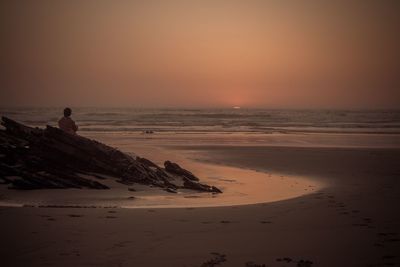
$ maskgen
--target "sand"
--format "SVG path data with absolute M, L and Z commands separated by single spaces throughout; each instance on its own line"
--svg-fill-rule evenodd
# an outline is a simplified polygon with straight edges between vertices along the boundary
M 1 251 L 2 266 L 259 266 L 372 266 L 400 266 L 400 217 L 397 206 L 400 199 L 400 149 L 271 147 L 231 146 L 174 147 L 189 158 L 209 163 L 232 166 L 283 175 L 302 176 L 326 185 L 321 189 L 299 197 L 269 203 L 237 206 L 197 208 L 146 209 L 98 208 L 18 208 L 0 207 Z

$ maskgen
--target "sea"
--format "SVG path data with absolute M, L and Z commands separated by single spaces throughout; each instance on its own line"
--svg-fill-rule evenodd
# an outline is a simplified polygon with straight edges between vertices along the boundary
M 211 144 L 215 145 L 226 144 L 249 145 L 283 145 L 360 146 L 372 146 L 395 147 L 400 146 L 400 110 L 314 110 L 260 109 L 235 108 L 225 109 L 177 109 L 167 108 L 163 109 L 113 108 L 78 107 L 73 109 L 73 118 L 79 127 L 79 133 L 85 136 L 111 141 L 123 137 L 126 142 L 130 137 L 133 141 L 154 142 L 159 144 L 184 145 Z M 56 126 L 59 119 L 62 115 L 63 108 L 0 108 L 0 115 L 4 116 L 34 127 Z

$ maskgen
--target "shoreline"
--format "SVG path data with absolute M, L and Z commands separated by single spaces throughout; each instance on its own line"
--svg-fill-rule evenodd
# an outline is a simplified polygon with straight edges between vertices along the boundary
M 333 148 L 367 148 L 400 149 L 400 134 L 390 134 L 372 133 L 368 134 L 352 133 L 251 133 L 231 132 L 221 133 L 217 132 L 199 133 L 197 132 L 193 133 L 171 132 L 170 133 L 156 132 L 152 134 L 146 134 L 139 132 L 115 132 L 115 136 L 111 137 L 109 132 L 91 131 L 89 132 L 82 132 L 83 136 L 96 139 L 108 144 L 122 148 L 134 149 L 137 145 L 160 147 L 164 146 L 169 147 L 184 147 L 188 144 L 193 144 L 193 146 L 229 146 L 286 147 L 303 147 L 316 148 L 320 147 Z

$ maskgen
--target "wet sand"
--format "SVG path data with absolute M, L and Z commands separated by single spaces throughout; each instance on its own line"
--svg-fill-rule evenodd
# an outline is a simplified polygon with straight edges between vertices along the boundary
M 215 186 L 224 193 L 212 193 L 202 192 L 186 189 L 180 189 L 172 192 L 155 186 L 136 184 L 128 186 L 117 182 L 118 178 L 100 174 L 81 174 L 83 178 L 100 181 L 111 189 L 104 190 L 82 189 L 52 189 L 30 190 L 10 190 L 8 184 L 0 185 L 0 206 L 25 207 L 41 207 L 54 206 L 61 207 L 65 206 L 74 207 L 88 207 L 145 208 L 173 208 L 233 206 L 273 202 L 298 197 L 315 192 L 324 187 L 324 183 L 297 175 L 285 175 L 264 171 L 251 170 L 251 169 L 224 165 L 192 159 L 186 152 L 167 149 L 162 149 L 152 146 L 136 147 L 135 151 L 151 159 L 161 167 L 166 160 L 172 159 L 192 172 L 199 178 L 201 182 Z
M 289 175 L 305 176 L 328 186 L 314 193 L 287 200 L 262 204 L 227 207 L 154 209 L 83 208 L 0 208 L 1 254 L 2 266 L 263 266 L 361 266 L 400 266 L 400 219 L 397 206 L 400 199 L 400 149 L 267 147 L 197 146 L 173 148 L 190 158 L 213 163 Z

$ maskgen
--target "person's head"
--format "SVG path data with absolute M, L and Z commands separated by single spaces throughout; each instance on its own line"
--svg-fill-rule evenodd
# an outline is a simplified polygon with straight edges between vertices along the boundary
M 72 112 L 72 110 L 71 109 L 67 107 L 67 108 L 64 109 L 64 116 L 67 117 L 71 116 Z

